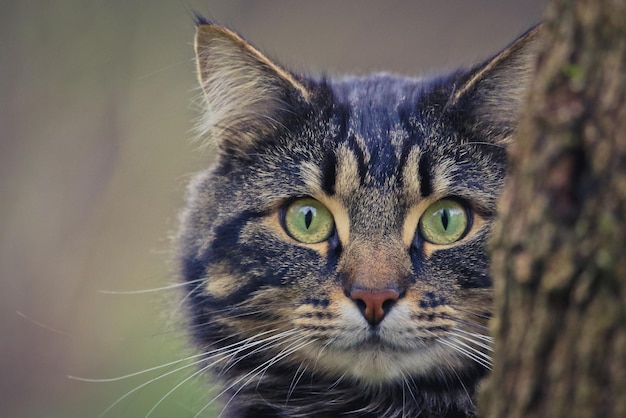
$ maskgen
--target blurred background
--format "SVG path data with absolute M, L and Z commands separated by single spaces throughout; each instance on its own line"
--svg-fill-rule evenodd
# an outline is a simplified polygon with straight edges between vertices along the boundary
M 402 1 L 312 1 L 76 0 L 3 0 L 0 4 L 0 417 L 121 417 L 192 417 L 212 398 L 207 383 L 192 378 L 170 394 L 163 396 L 193 373 L 193 368 L 175 371 L 182 363 L 122 379 L 114 379 L 190 356 L 178 318 L 177 290 L 144 291 L 176 283 L 170 239 L 175 230 L 186 184 L 192 173 L 209 164 L 212 156 L 191 142 L 197 92 L 192 58 L 193 10 L 227 25 L 290 68 L 319 74 L 364 73 L 383 70 L 410 74 L 431 73 L 437 69 L 471 64 L 496 52 L 541 17 L 546 0 Z M 201 416 L 216 417 L 219 407 L 204 409 Z

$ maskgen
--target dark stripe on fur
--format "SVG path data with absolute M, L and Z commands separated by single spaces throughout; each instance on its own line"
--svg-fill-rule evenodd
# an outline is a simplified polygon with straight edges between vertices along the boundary
M 365 183 L 367 176 L 368 168 L 365 161 L 365 155 L 364 151 L 361 147 L 356 140 L 355 136 L 352 134 L 347 137 L 347 142 L 350 148 L 354 153 L 356 157 L 357 161 L 357 166 L 360 184 L 362 187 Z
M 432 180 L 430 172 L 430 162 L 424 152 L 420 157 L 418 165 L 418 171 L 420 179 L 420 190 L 422 197 L 426 198 L 431 195 L 433 191 Z
M 337 160 L 335 152 L 331 151 L 326 153 L 325 157 L 322 163 L 322 171 L 323 175 L 322 180 L 322 190 L 330 196 L 333 196 L 335 193 L 336 173 L 337 167 Z

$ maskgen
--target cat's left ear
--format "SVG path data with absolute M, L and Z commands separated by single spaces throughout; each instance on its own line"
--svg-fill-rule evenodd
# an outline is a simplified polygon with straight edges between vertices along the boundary
M 285 119 L 292 114 L 294 105 L 308 101 L 309 94 L 306 88 L 291 74 L 272 61 L 231 30 L 199 18 L 196 31 L 195 48 L 198 77 L 204 94 L 205 112 L 200 123 L 200 130 L 218 143 L 223 152 L 244 154 L 255 142 L 272 135 L 284 124 Z
M 457 86 L 452 98 L 452 104 L 456 111 L 461 111 L 466 122 L 470 124 L 469 128 L 485 138 L 485 140 L 507 145 L 512 141 L 517 122 L 520 109 L 526 98 L 535 70 L 542 37 L 542 25 L 537 25 L 525 33 L 501 52 L 486 62 L 475 67 L 461 79 L 461 83 Z

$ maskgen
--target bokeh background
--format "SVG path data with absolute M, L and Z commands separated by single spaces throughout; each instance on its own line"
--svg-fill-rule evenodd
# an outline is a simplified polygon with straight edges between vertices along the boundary
M 408 74 L 431 73 L 437 69 L 473 63 L 495 52 L 540 18 L 546 0 L 311 1 L 75 0 L 3 0 L 0 4 L 0 417 L 96 417 L 106 411 L 105 417 L 143 417 L 174 387 L 192 373 L 191 368 L 145 383 L 175 369 L 175 365 L 125 379 L 90 383 L 68 377 L 103 379 L 119 377 L 180 359 L 190 354 L 180 330 L 175 290 L 132 293 L 176 283 L 170 243 L 189 176 L 209 163 L 212 156 L 191 141 L 197 91 L 192 60 L 193 10 L 234 28 L 290 68 L 335 74 L 386 70 Z M 193 417 L 210 398 L 208 385 L 192 378 L 158 404 L 150 417 Z M 219 409 L 207 407 L 201 416 L 216 417 Z M 106 409 L 134 388 L 138 388 L 108 410 Z

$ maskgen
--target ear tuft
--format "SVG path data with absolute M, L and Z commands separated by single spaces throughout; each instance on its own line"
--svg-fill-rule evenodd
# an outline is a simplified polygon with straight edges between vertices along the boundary
M 207 25 L 214 25 L 214 22 L 211 21 L 199 13 L 200 12 L 193 11 L 194 17 L 194 21 L 196 25 L 196 26 Z
M 195 40 L 195 48 L 198 77 L 204 94 L 205 112 L 200 124 L 200 128 L 203 134 L 207 134 L 225 149 L 244 152 L 250 145 L 273 132 L 282 124 L 281 119 L 289 111 L 296 101 L 307 101 L 308 93 L 304 86 L 297 81 L 295 77 L 278 66 L 232 31 L 202 19 L 198 21 Z
M 542 35 L 541 25 L 537 25 L 525 33 L 493 58 L 471 70 L 453 96 L 451 104 L 466 110 L 471 129 L 484 133 L 492 140 L 505 145 L 512 141 L 512 137 L 516 127 L 520 109 L 528 93 L 530 83 L 535 71 Z

